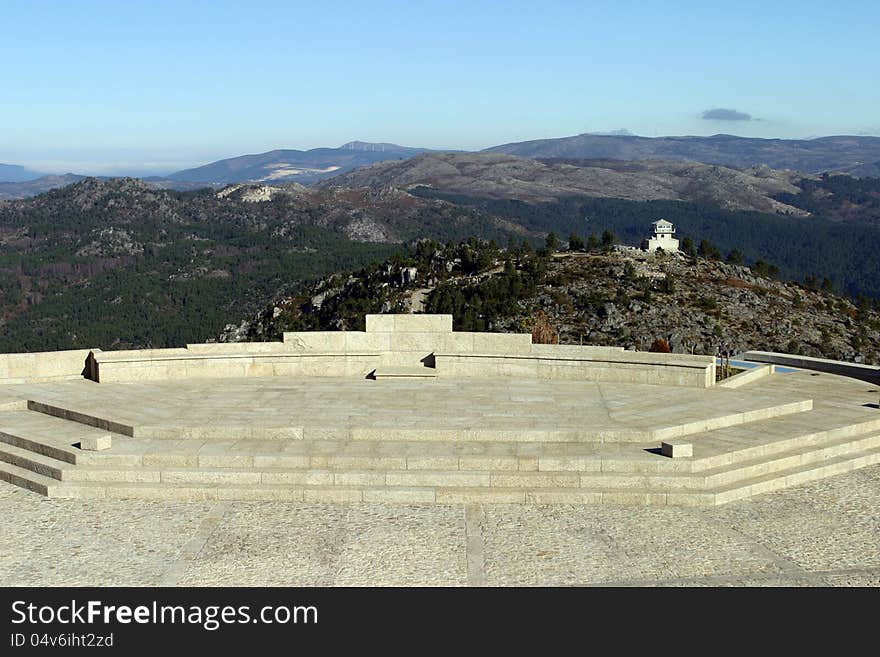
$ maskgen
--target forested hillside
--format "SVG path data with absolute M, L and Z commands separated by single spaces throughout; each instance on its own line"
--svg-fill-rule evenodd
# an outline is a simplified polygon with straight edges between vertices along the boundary
M 82 347 L 119 348 L 177 346 L 215 336 L 230 318 L 252 312 L 278 294 L 329 273 L 383 259 L 407 241 L 427 235 L 447 241 L 477 234 L 503 239 L 523 231 L 466 208 L 392 192 L 380 196 L 359 190 L 309 192 L 298 186 L 275 188 L 247 186 L 187 193 L 156 190 L 134 179 L 89 180 L 24 201 L 0 203 L 0 352 L 36 351 Z

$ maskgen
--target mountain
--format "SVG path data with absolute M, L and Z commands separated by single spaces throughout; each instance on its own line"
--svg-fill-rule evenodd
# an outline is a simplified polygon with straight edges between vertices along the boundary
M 37 351 L 93 346 L 112 348 L 177 346 L 204 340 L 220 331 L 229 316 L 257 309 L 278 293 L 297 289 L 303 283 L 336 270 L 363 265 L 398 251 L 403 243 L 424 236 L 442 240 L 458 240 L 474 234 L 506 241 L 510 236 L 534 238 L 538 235 L 509 222 L 440 200 L 418 198 L 395 190 L 309 190 L 295 184 L 277 186 L 237 184 L 218 191 L 207 189 L 191 192 L 157 190 L 139 179 L 89 179 L 24 200 L 0 202 L 0 352 Z
M 834 136 L 805 140 L 767 139 L 741 137 L 721 134 L 708 137 L 685 136 L 679 137 L 645 137 L 625 135 L 605 135 L 584 134 L 576 136 L 511 143 L 488 148 L 485 152 L 502 153 L 532 158 L 553 158 L 690 161 L 737 167 L 750 167 L 763 164 L 775 169 L 791 169 L 809 173 L 832 171 L 861 176 L 880 177 L 880 137 L 862 136 Z
M 42 176 L 28 181 L 20 182 L 0 182 L 0 201 L 4 200 L 21 199 L 37 195 L 53 189 L 63 187 L 81 180 L 86 177 L 70 173 L 62 175 L 52 175 Z
M 502 250 L 488 243 L 473 240 L 456 246 L 424 242 L 405 256 L 363 269 L 338 272 L 319 281 L 296 297 L 282 297 L 248 319 L 226 327 L 219 341 L 278 340 L 285 330 L 363 330 L 364 312 L 410 312 L 451 313 L 456 331 L 530 332 L 540 317 L 562 344 L 617 345 L 645 350 L 660 338 L 676 353 L 715 354 L 721 344 L 726 351 L 769 350 L 860 362 L 880 363 L 880 304 L 856 303 L 820 290 L 776 280 L 747 267 L 679 254 L 651 255 L 632 249 L 548 249 L 537 252 L 521 248 Z
M 0 183 L 7 182 L 23 182 L 33 180 L 45 174 L 43 174 L 29 170 L 24 167 L 18 165 L 0 164 Z
M 795 184 L 804 176 L 790 171 L 774 171 L 765 166 L 741 170 L 720 166 L 678 162 L 599 160 L 540 161 L 498 153 L 425 153 L 403 161 L 381 162 L 321 181 L 317 186 L 327 188 L 334 186 L 408 189 L 426 187 L 443 192 L 495 199 L 515 199 L 530 202 L 545 202 L 576 195 L 641 201 L 665 199 L 670 200 L 710 202 L 725 208 L 806 216 L 807 211 L 778 201 L 774 197 L 786 193 L 794 196 L 802 190 Z
M 408 158 L 426 150 L 384 143 L 371 143 L 354 141 L 337 148 L 316 148 L 305 151 L 295 150 L 275 150 L 260 154 L 248 155 L 222 160 L 202 166 L 170 174 L 165 179 L 176 182 L 225 184 L 239 182 L 264 182 L 271 183 L 294 182 L 306 184 L 365 165 L 384 160 L 396 160 Z

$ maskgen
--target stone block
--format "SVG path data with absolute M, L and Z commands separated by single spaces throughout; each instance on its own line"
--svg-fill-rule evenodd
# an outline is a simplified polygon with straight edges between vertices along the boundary
M 336 489 L 328 488 L 326 489 L 307 489 L 303 491 L 303 501 L 308 502 L 347 503 L 354 502 L 361 502 L 363 493 L 360 489 Z
M 80 449 L 91 451 L 101 451 L 109 449 L 112 447 L 112 437 L 108 433 L 103 435 L 95 435 L 83 437 L 80 442 Z
M 530 354 L 531 350 L 531 334 L 523 334 L 484 333 L 473 333 L 474 346 L 473 347 L 474 353 L 481 354 Z
M 384 486 L 385 482 L 385 472 L 335 472 L 333 475 L 333 482 L 335 485 L 348 486 Z
M 451 314 L 398 314 L 393 316 L 394 320 L 394 332 L 419 332 L 450 333 L 453 329 L 453 322 Z
M 390 332 L 365 333 L 361 332 L 350 331 L 344 332 L 345 340 L 345 349 L 347 353 L 381 352 L 390 350 Z
M 285 348 L 297 351 L 325 353 L 342 353 L 345 349 L 348 332 L 340 331 L 316 331 L 312 332 L 284 332 L 283 337 Z
M 262 483 L 271 485 L 276 484 L 299 485 L 332 485 L 334 482 L 334 473 L 326 471 L 289 471 L 285 472 L 262 472 Z
M 580 477 L 576 474 L 545 474 L 541 473 L 529 474 L 493 474 L 491 476 L 491 486 L 502 488 L 564 488 L 569 487 L 576 488 L 580 486 Z
M 390 350 L 396 352 L 409 352 L 413 351 L 427 353 L 437 351 L 441 351 L 443 346 L 438 337 L 438 333 L 422 332 L 396 332 L 390 336 Z
M 666 505 L 666 493 L 647 493 L 618 491 L 616 492 L 602 492 L 602 502 L 609 504 L 634 505 L 644 506 L 653 505 Z
M 672 458 L 687 457 L 693 457 L 693 446 L 691 442 L 677 441 L 661 442 L 661 453 L 665 456 Z
M 459 470 L 459 459 L 456 457 L 410 457 L 406 459 L 406 470 Z
M 365 317 L 365 324 L 366 332 L 370 333 L 381 332 L 393 332 L 395 324 L 395 315 L 387 314 L 367 314 Z
M 224 500 L 261 501 L 290 501 L 299 502 L 303 501 L 303 490 L 283 487 L 277 488 L 219 488 L 218 494 L 219 499 Z
M 386 476 L 386 485 L 391 486 L 419 487 L 424 486 L 462 486 L 466 487 L 477 486 L 490 486 L 489 474 L 480 472 L 443 472 L 417 471 L 389 472 Z
M 374 503 L 401 503 L 405 504 L 412 503 L 432 503 L 436 500 L 434 490 L 430 489 L 409 488 L 397 488 L 395 489 L 368 489 L 363 491 L 363 501 Z
M 536 504 L 600 504 L 602 501 L 602 493 L 598 491 L 530 491 L 526 493 L 526 502 Z
M 459 470 L 505 471 L 516 471 L 518 468 L 518 462 L 516 457 L 495 457 L 470 456 L 459 458 Z
M 685 506 L 689 507 L 712 506 L 716 505 L 716 496 L 712 493 L 700 492 L 678 493 L 670 492 L 666 494 L 667 501 L 667 505 L 672 506 Z
M 510 491 L 488 488 L 484 490 L 466 489 L 440 489 L 436 491 L 436 502 L 442 504 L 459 504 L 482 503 L 517 504 L 524 503 L 526 499 L 526 491 Z
M 452 332 L 452 315 L 444 314 L 429 315 L 421 314 L 367 314 L 365 321 L 367 333 L 388 332 L 416 332 L 423 333 L 427 332 L 442 333 Z
M 235 485 L 252 485 L 261 483 L 259 472 L 253 472 L 209 470 L 183 469 L 181 470 L 167 470 L 162 472 L 161 479 L 162 483 L 177 484 L 212 484 Z

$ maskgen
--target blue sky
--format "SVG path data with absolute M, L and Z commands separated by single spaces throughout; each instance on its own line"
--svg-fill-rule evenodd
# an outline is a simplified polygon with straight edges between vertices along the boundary
M 28 165 L 39 170 L 93 173 L 169 171 L 230 156 L 273 149 L 336 146 L 350 140 L 389 141 L 414 146 L 475 149 L 506 142 L 623 129 L 643 135 L 731 133 L 748 136 L 798 138 L 835 134 L 880 134 L 880 47 L 877 36 L 880 6 L 876 1 L 742 0 L 735 2 L 603 2 L 436 1 L 400 2 L 195 1 L 3 0 L 0 6 L 0 162 Z M 751 116 L 750 120 L 703 119 L 703 112 L 720 107 Z

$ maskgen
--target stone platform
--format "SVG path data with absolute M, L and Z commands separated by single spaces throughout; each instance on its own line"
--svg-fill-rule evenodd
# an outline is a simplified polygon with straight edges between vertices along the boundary
M 145 352 L 92 352 L 80 376 L 60 372 L 47 379 L 45 366 L 38 380 L 0 385 L 0 478 L 50 497 L 191 500 L 277 500 L 319 502 L 466 503 L 604 503 L 711 506 L 880 463 L 880 415 L 877 391 L 868 383 L 837 376 L 804 372 L 776 373 L 769 366 L 714 385 L 714 359 L 628 352 L 610 348 L 533 345 L 522 336 L 457 335 L 443 316 L 369 316 L 366 333 L 287 334 L 285 343 L 189 346 L 186 350 L 153 350 Z M 315 356 L 325 364 L 319 370 L 290 372 L 292 362 Z M 249 362 L 237 377 L 222 369 L 237 359 Z M 272 355 L 270 370 L 253 360 L 255 353 Z M 196 357 L 209 365 L 188 365 Z

